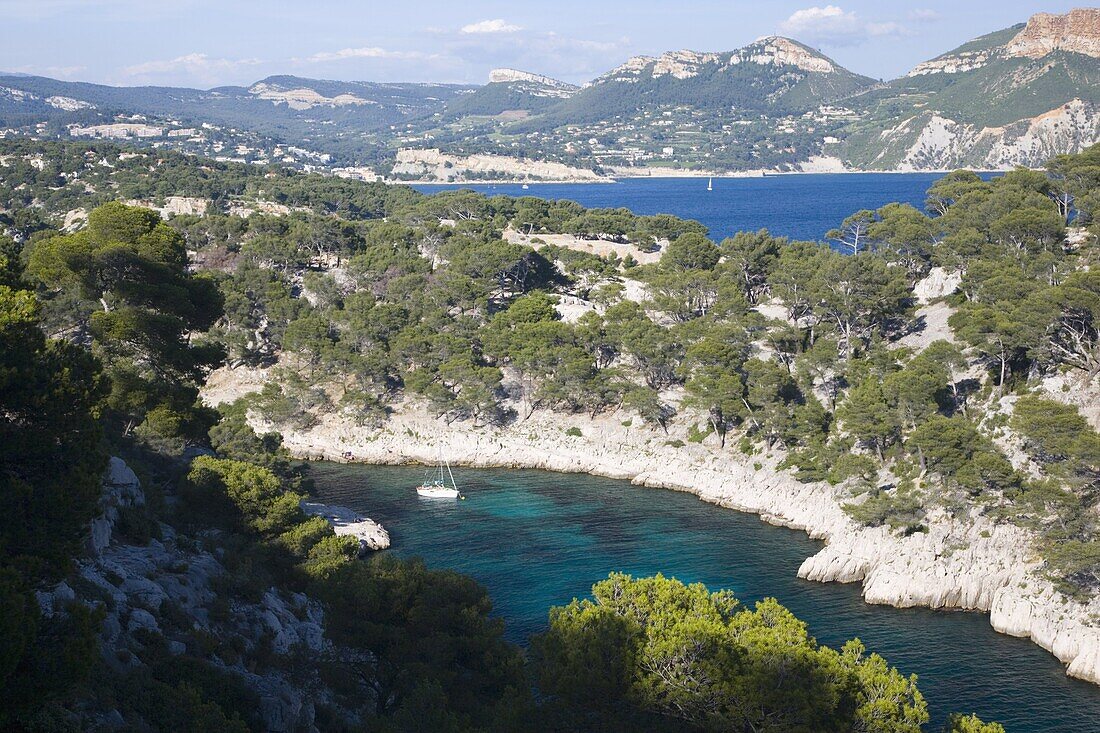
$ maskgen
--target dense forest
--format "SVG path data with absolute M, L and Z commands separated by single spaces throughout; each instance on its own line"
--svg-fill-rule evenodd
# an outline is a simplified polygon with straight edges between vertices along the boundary
M 1030 529 L 1048 575 L 1068 596 L 1089 597 L 1100 587 L 1100 545 L 1095 534 L 1100 438 L 1070 399 L 1057 400 L 1043 385 L 1054 374 L 1087 394 L 1100 372 L 1100 281 L 1092 211 L 1100 204 L 1100 148 L 1052 160 L 1047 172 L 1017 170 L 987 181 L 961 170 L 932 185 L 925 211 L 898 204 L 852 214 L 823 242 L 791 242 L 762 231 L 713 242 L 697 222 L 527 198 L 487 197 L 464 191 L 424 196 L 410 190 L 98 145 L 1 141 L 0 151 L 0 488 L 10 512 L 0 531 L 3 726 L 13 730 L 269 730 L 250 675 L 276 676 L 311 694 L 315 727 L 325 730 L 568 730 L 917 731 L 929 719 L 916 683 L 854 640 L 837 650 L 819 646 L 802 623 L 772 599 L 745 608 L 732 595 L 668 579 L 614 575 L 595 584 L 591 597 L 549 611 L 548 628 L 522 649 L 507 643 L 484 588 L 458 574 L 386 556 L 358 560 L 358 546 L 299 508 L 310 487 L 308 467 L 292 460 L 275 433 L 256 434 L 254 421 L 306 430 L 336 413 L 376 426 L 415 400 L 445 421 L 506 426 L 538 410 L 569 415 L 626 411 L 673 446 L 702 441 L 728 452 L 776 452 L 802 481 L 826 481 L 851 493 L 847 509 L 858 522 L 921 533 L 930 513 L 983 514 Z M 218 558 L 217 594 L 200 616 L 165 601 L 152 627 L 130 629 L 125 648 L 102 643 L 113 596 L 80 582 L 88 525 L 100 512 L 100 484 L 110 456 L 122 456 L 139 474 L 147 500 L 119 513 L 120 543 Z M 322 610 L 323 644 L 283 649 L 226 632 L 238 610 L 273 593 Z M 959 279 L 944 297 L 954 338 L 906 347 L 897 342 L 920 329 L 915 290 L 933 272 Z M 276 370 L 264 391 L 215 410 L 198 399 L 205 378 L 225 364 Z M 656 261 L 593 254 L 546 240 L 625 243 Z M 77 590 L 71 603 L 46 614 L 36 596 L 64 581 Z M 203 212 L 158 215 L 171 196 L 201 200 Z M 958 715 L 949 730 L 993 733 L 1001 727 Z M 593 305 L 581 317 L 562 317 L 563 297 Z

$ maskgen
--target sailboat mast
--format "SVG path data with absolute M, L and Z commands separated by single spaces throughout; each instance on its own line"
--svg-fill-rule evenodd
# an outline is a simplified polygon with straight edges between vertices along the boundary
M 449 461 L 445 461 L 448 476 L 450 477 L 451 483 L 453 488 L 458 489 L 454 479 L 449 465 Z

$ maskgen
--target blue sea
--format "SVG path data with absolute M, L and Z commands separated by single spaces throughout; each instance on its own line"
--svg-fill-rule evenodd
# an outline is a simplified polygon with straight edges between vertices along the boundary
M 890 202 L 909 203 L 923 211 L 926 190 L 942 173 L 867 173 L 863 174 L 818 174 L 778 175 L 754 178 L 717 178 L 713 180 L 713 191 L 707 191 L 707 178 L 651 178 L 625 179 L 611 184 L 530 184 L 526 191 L 520 184 L 444 184 L 416 185 L 417 190 L 428 193 L 451 189 L 472 189 L 489 195 L 532 196 L 548 199 L 568 199 L 592 208 L 628 208 L 640 216 L 664 213 L 699 221 L 707 226 L 713 239 L 720 240 L 739 231 L 756 231 L 764 227 L 773 234 L 797 240 L 819 240 L 858 209 L 876 209 Z
M 711 505 L 685 493 L 636 487 L 627 482 L 582 475 L 536 471 L 455 469 L 455 479 L 468 498 L 465 502 L 418 499 L 413 488 L 423 479 L 424 468 L 363 466 L 317 463 L 312 470 L 319 495 L 327 502 L 349 506 L 382 522 L 391 535 L 396 556 L 420 556 L 432 567 L 453 569 L 471 575 L 487 587 L 510 639 L 520 644 L 546 626 L 548 608 L 588 595 L 591 585 L 616 570 L 644 576 L 657 573 L 732 591 L 745 603 L 773 596 L 804 620 L 820 643 L 836 647 L 854 636 L 906 674 L 916 673 L 933 717 L 926 730 L 938 733 L 949 712 L 976 713 L 984 719 L 1001 721 L 1009 732 L 1095 733 L 1100 727 L 1100 687 L 1066 677 L 1062 666 L 1054 657 L 1031 642 L 994 633 L 986 614 L 872 606 L 862 602 L 858 585 L 812 583 L 795 577 L 801 561 L 822 546 L 801 532 L 772 526 L 754 516 Z

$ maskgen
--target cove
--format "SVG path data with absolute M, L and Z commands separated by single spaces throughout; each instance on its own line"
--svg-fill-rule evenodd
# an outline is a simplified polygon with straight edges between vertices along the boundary
M 616 570 L 642 576 L 657 573 L 732 591 L 746 604 L 773 595 L 806 623 L 819 642 L 836 647 L 855 636 L 906 674 L 916 673 L 933 717 L 926 730 L 938 731 L 949 712 L 975 712 L 984 719 L 1001 721 L 1009 732 L 1093 733 L 1100 722 L 1100 688 L 1065 676 L 1061 663 L 1030 641 L 994 633 L 985 614 L 871 606 L 863 602 L 857 585 L 811 583 L 795 577 L 799 564 L 822 545 L 801 532 L 767 525 L 755 516 L 714 506 L 686 493 L 632 486 L 629 482 L 582 475 L 529 470 L 455 469 L 455 479 L 469 499 L 460 502 L 419 499 L 413 489 L 424 476 L 424 468 L 312 463 L 310 473 L 321 501 L 348 506 L 379 521 L 390 531 L 396 556 L 421 556 L 430 567 L 454 569 L 474 577 L 488 588 L 509 639 L 522 645 L 530 635 L 545 628 L 548 608 L 588 594 L 591 585 Z

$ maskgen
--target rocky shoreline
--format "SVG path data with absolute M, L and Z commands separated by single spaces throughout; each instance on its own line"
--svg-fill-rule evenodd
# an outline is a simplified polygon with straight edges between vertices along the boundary
M 301 501 L 300 506 L 306 514 L 323 518 L 332 526 L 334 533 L 338 536 L 352 536 L 358 541 L 360 554 L 366 554 L 370 552 L 389 548 L 391 543 L 389 534 L 380 523 L 360 515 L 349 508 L 305 501 Z
M 799 576 L 812 581 L 860 582 L 867 603 L 989 612 L 992 627 L 1002 633 L 1031 639 L 1066 664 L 1068 674 L 1100 685 L 1100 600 L 1081 603 L 1063 595 L 1038 573 L 1040 562 L 1024 529 L 976 515 L 964 521 L 944 515 L 928 517 L 928 531 L 901 536 L 884 529 L 856 525 L 841 508 L 847 492 L 822 483 L 801 483 L 777 466 L 780 456 L 741 454 L 736 448 L 670 441 L 665 434 L 632 424 L 625 412 L 591 419 L 538 412 L 506 428 L 481 427 L 455 422 L 442 429 L 440 421 L 413 403 L 405 403 L 381 429 L 362 428 L 343 416 L 329 415 L 308 432 L 282 431 L 285 446 L 297 457 L 382 464 L 433 463 L 441 449 L 452 464 L 479 467 L 530 468 L 590 474 L 631 481 L 635 485 L 687 491 L 708 502 L 758 515 L 766 522 L 801 530 L 827 544 L 800 566 Z M 270 431 L 275 427 L 254 419 L 257 428 Z M 574 426 L 582 432 L 579 437 L 565 433 Z

